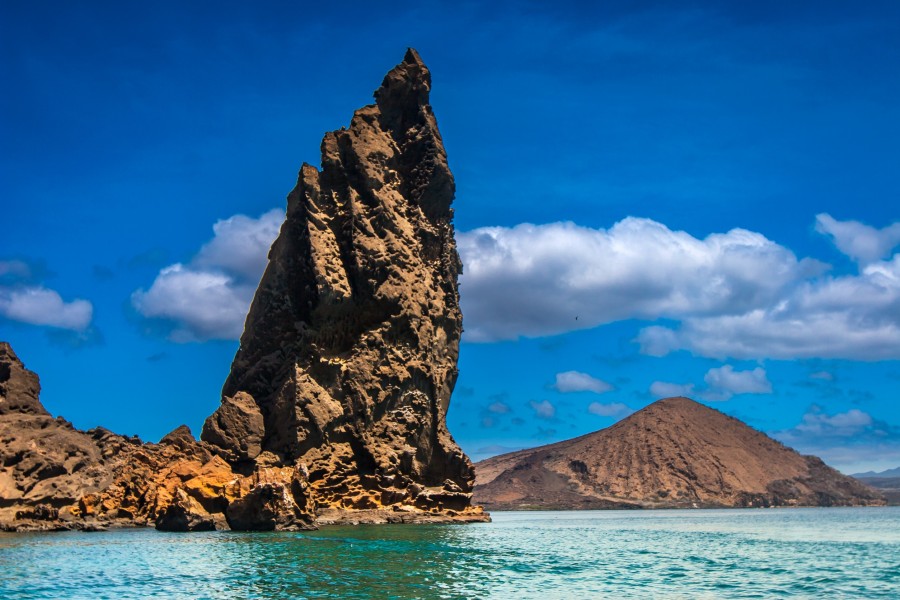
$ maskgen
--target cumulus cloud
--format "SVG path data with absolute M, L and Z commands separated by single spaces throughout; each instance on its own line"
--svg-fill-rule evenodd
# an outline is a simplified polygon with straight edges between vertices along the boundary
M 772 393 L 772 387 L 763 368 L 759 367 L 752 370 L 737 371 L 730 365 L 724 365 L 723 367 L 710 369 L 703 379 L 710 388 L 733 394 L 742 394 L 746 393 L 757 394 Z
M 631 414 L 635 411 L 623 403 L 607 403 L 591 402 L 587 409 L 589 413 L 605 417 L 623 417 Z
M 214 237 L 200 249 L 193 262 L 194 266 L 201 269 L 221 270 L 248 280 L 259 280 L 267 264 L 268 250 L 278 233 L 285 216 L 281 209 L 273 209 L 256 219 L 239 214 L 213 224 Z
M 43 287 L 30 285 L 20 286 L 0 286 L 0 315 L 11 320 L 36 325 L 48 326 L 80 332 L 85 331 L 90 325 L 93 314 L 93 306 L 88 300 L 76 299 L 69 302 L 64 301 L 57 291 Z
M 236 215 L 218 222 L 213 227 L 215 237 L 201 247 L 196 256 L 187 264 L 177 263 L 162 269 L 148 290 L 140 289 L 132 293 L 132 305 L 143 317 L 162 320 L 171 324 L 170 340 L 178 342 L 212 339 L 238 339 L 242 332 L 245 318 L 260 278 L 266 266 L 268 250 L 277 235 L 284 218 L 283 210 L 273 209 L 254 219 L 243 215 Z
M 736 371 L 730 364 L 708 370 L 704 377 L 705 387 L 697 388 L 693 383 L 681 384 L 659 381 L 653 382 L 650 387 L 650 393 L 656 397 L 691 396 L 696 394 L 700 398 L 711 401 L 725 401 L 738 394 L 764 394 L 772 392 L 772 386 L 767 377 L 766 371 L 761 367 L 757 367 L 751 370 Z
M 613 386 L 606 382 L 596 378 L 588 374 L 576 371 L 567 371 L 565 372 L 557 373 L 554 386 L 558 391 L 563 393 L 588 391 L 600 394 L 612 390 Z
M 227 274 L 195 269 L 181 264 L 176 264 L 165 268 L 160 273 L 148 291 L 138 290 L 132 297 L 133 306 L 145 317 L 165 319 L 178 323 L 171 336 L 174 341 L 188 341 L 196 339 L 236 339 L 240 337 L 244 320 L 255 290 L 256 285 L 240 284 Z
M 784 359 L 817 357 L 871 360 L 900 358 L 900 253 L 888 261 L 882 261 L 868 265 L 857 275 L 826 277 L 800 282 L 773 304 L 739 314 L 683 318 L 679 328 L 653 326 L 642 329 L 637 338 L 643 353 L 662 357 L 672 351 L 685 349 L 702 356 L 721 358 L 728 357 L 743 359 L 766 357 Z
M 535 411 L 535 415 L 539 418 L 547 420 L 550 420 L 554 418 L 556 413 L 556 408 L 550 401 L 544 400 L 539 402 L 532 400 L 529 402 L 529 406 Z
M 662 356 L 678 349 L 713 358 L 843 358 L 869 360 L 900 358 L 900 254 L 879 261 L 895 247 L 900 223 L 878 230 L 853 222 L 839 222 L 826 215 L 818 215 L 817 230 L 833 237 L 841 249 L 860 261 L 859 273 L 841 276 L 827 275 L 828 265 L 812 259 L 799 259 L 788 249 L 759 234 L 739 228 L 700 239 L 648 219 L 628 217 L 608 229 L 591 229 L 568 223 L 482 228 L 458 234 L 458 244 L 465 267 L 460 290 L 468 341 L 482 342 L 551 335 L 625 319 L 672 320 L 675 326 L 652 325 L 643 329 L 636 339 L 645 355 Z
M 465 267 L 461 282 L 463 311 L 466 316 L 467 340 L 488 341 L 554 334 L 630 318 L 654 319 L 662 317 L 740 313 L 773 303 L 795 279 L 822 270 L 816 261 L 798 261 L 793 253 L 757 233 L 738 229 L 700 239 L 648 219 L 628 217 L 607 230 L 581 227 L 569 222 L 543 225 L 522 224 L 512 228 L 488 227 L 458 234 L 458 245 Z
M 46 270 L 38 264 L 35 268 L 28 262 L 18 259 L 0 260 L 0 318 L 34 325 L 45 326 L 82 334 L 88 330 L 93 316 L 93 306 L 89 301 L 82 299 L 65 301 L 57 291 L 46 287 L 41 283 L 41 273 Z
M 829 415 L 817 407 L 804 415 L 800 424 L 795 428 L 795 432 L 820 438 L 825 437 L 844 437 L 857 436 L 873 425 L 874 421 L 870 415 L 858 409 L 852 409 L 846 412 Z
M 857 472 L 861 470 L 887 468 L 900 463 L 900 427 L 893 426 L 859 409 L 853 409 L 829 415 L 821 406 L 812 405 L 803 416 L 800 423 L 793 428 L 772 433 L 773 437 L 803 453 L 819 456 L 829 464 L 847 472 Z
M 838 221 L 825 212 L 816 216 L 815 227 L 817 231 L 830 237 L 836 246 L 841 252 L 859 263 L 868 264 L 887 257 L 890 253 L 900 242 L 900 221 L 881 229 L 877 229 L 856 221 Z

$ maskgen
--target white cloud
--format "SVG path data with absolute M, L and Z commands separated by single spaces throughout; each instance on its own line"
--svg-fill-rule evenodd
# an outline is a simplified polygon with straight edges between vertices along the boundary
M 267 264 L 267 254 L 272 243 L 277 236 L 285 215 L 281 209 L 273 209 L 255 219 L 239 214 L 213 224 L 214 238 L 202 247 L 193 261 L 194 266 L 201 269 L 222 270 L 234 275 L 241 276 L 247 280 L 258 282 Z
M 283 210 L 273 209 L 255 219 L 240 214 L 218 222 L 213 227 L 215 236 L 201 248 L 195 258 L 188 264 L 175 264 L 162 269 L 148 290 L 139 289 L 132 294 L 132 304 L 143 317 L 166 320 L 174 325 L 169 338 L 177 342 L 212 339 L 238 339 L 242 332 L 245 318 L 260 278 L 266 266 L 268 250 L 277 235 L 284 216 Z
M 650 387 L 650 393 L 654 396 L 660 398 L 678 396 L 685 396 L 689 397 L 695 394 L 702 399 L 710 401 L 725 401 L 737 394 L 763 394 L 772 392 L 772 386 L 767 378 L 766 371 L 761 367 L 757 367 L 752 370 L 737 371 L 730 365 L 725 365 L 721 367 L 709 369 L 704 377 L 705 387 L 697 388 L 693 383 L 681 384 L 659 381 L 653 382 Z
M 0 290 L 0 315 L 8 319 L 35 325 L 41 325 L 81 332 L 85 331 L 92 322 L 93 306 L 88 300 L 78 299 L 66 303 L 57 291 L 40 286 L 2 286 Z M 16 265 L 5 264 L 5 268 L 9 267 L 8 273 L 17 274 Z
M 688 397 L 694 394 L 694 384 L 678 384 L 669 382 L 655 381 L 650 386 L 650 393 L 654 396 L 660 398 L 683 396 L 681 397 Z
M 900 223 L 879 230 L 818 215 L 818 230 L 831 236 L 861 262 L 859 273 L 835 277 L 825 274 L 829 266 L 812 259 L 799 260 L 791 251 L 757 233 L 738 229 L 700 239 L 648 219 L 626 218 L 607 230 L 584 228 L 571 223 L 482 228 L 457 235 L 465 268 L 460 287 L 467 341 L 490 341 L 551 335 L 625 319 L 666 319 L 678 322 L 673 326 L 652 325 L 641 330 L 636 340 L 645 354 L 660 356 L 682 349 L 701 356 L 719 358 L 839 358 L 871 360 L 900 358 L 900 255 L 876 261 L 893 247 Z M 867 242 L 853 242 L 853 232 L 859 228 Z
M 803 453 L 819 456 L 829 464 L 849 473 L 895 467 L 900 461 L 900 428 L 888 424 L 859 409 L 852 409 L 842 413 L 829 414 L 820 406 L 813 405 L 803 416 L 800 423 L 792 429 L 774 432 L 770 435 Z
M 589 413 L 606 417 L 623 417 L 631 414 L 635 411 L 623 403 L 607 403 L 591 402 L 587 409 Z
M 711 389 L 732 394 L 763 394 L 772 392 L 772 385 L 768 380 L 764 369 L 760 367 L 751 370 L 735 371 L 731 365 L 724 365 L 723 367 L 710 369 L 703 379 Z
M 843 253 L 861 264 L 866 264 L 880 260 L 888 256 L 893 248 L 900 244 L 900 222 L 894 223 L 880 230 L 856 221 L 838 221 L 826 213 L 817 214 L 815 227 L 817 231 L 831 237 L 837 248 Z
M 581 227 L 572 223 L 524 224 L 511 228 L 489 227 L 458 234 L 458 245 L 465 267 L 460 286 L 468 341 L 488 341 L 554 334 L 630 318 L 655 319 L 660 317 L 677 318 L 699 315 L 742 314 L 757 307 L 768 306 L 784 295 L 784 289 L 799 278 L 821 271 L 822 266 L 814 261 L 798 261 L 790 251 L 759 234 L 740 229 L 709 236 L 702 240 L 651 220 L 628 217 L 607 230 Z
M 555 406 L 547 400 L 539 402 L 532 400 L 529 402 L 529 406 L 534 410 L 537 417 L 543 419 L 549 420 L 554 418 L 556 413 Z
M 640 332 L 637 339 L 644 353 L 660 357 L 674 350 L 685 349 L 702 356 L 719 358 L 730 357 L 742 359 L 761 358 L 837 358 L 871 360 L 900 358 L 900 253 L 890 260 L 867 265 L 859 275 L 820 278 L 813 281 L 800 282 L 772 305 L 733 315 L 685 317 L 677 329 L 658 326 L 647 327 Z
M 243 323 L 256 286 L 236 284 L 233 278 L 226 274 L 192 269 L 176 263 L 162 270 L 149 290 L 135 292 L 132 297 L 133 306 L 145 317 L 166 319 L 179 324 L 172 334 L 173 341 L 183 342 L 199 339 L 238 339 L 242 333 Z
M 818 410 L 812 410 L 804 415 L 800 424 L 796 426 L 795 431 L 819 437 L 845 437 L 856 436 L 862 433 L 873 424 L 873 418 L 868 414 L 858 409 L 852 409 L 846 412 L 829 415 Z
M 568 371 L 557 373 L 554 387 L 562 393 L 588 391 L 600 394 L 612 390 L 613 386 L 606 382 L 596 378 L 588 374 L 576 371 Z

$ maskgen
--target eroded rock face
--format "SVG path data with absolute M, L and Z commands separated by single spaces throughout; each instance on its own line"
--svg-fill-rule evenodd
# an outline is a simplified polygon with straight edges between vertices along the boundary
M 39 402 L 39 378 L 23 366 L 7 343 L 0 344 L 0 527 L 11 529 L 55 529 L 139 525 L 174 531 L 221 529 L 292 530 L 310 528 L 321 514 L 323 522 L 399 522 L 480 521 L 488 517 L 470 504 L 473 468 L 446 430 L 445 415 L 455 381 L 461 322 L 456 281 L 461 268 L 451 225 L 454 184 L 429 100 L 430 73 L 412 49 L 376 91 L 376 104 L 357 110 L 348 128 L 327 134 L 322 144 L 322 172 L 304 164 L 297 186 L 288 198 L 287 216 L 251 308 L 219 409 L 206 421 L 200 442 L 182 425 L 152 445 L 99 428 L 82 433 L 62 419 L 53 419 Z
M 225 514 L 230 504 L 252 495 L 260 475 L 239 473 L 207 444 L 196 440 L 187 426 L 178 427 L 154 445 L 118 435 L 100 427 L 80 432 L 64 419 L 51 417 L 39 401 L 40 384 L 37 375 L 27 369 L 6 342 L 0 342 L 0 463 L 0 529 L 27 530 L 103 529 L 109 526 L 153 526 L 166 531 L 196 531 L 229 528 Z M 315 516 L 311 506 L 304 502 L 278 514 L 279 529 L 311 528 Z M 306 489 L 305 472 L 266 472 L 266 484 L 297 490 Z
M 882 495 L 824 464 L 819 458 L 802 455 L 732 417 L 683 397 L 663 399 L 606 429 L 555 444 L 494 457 L 477 464 L 476 499 L 490 508 L 513 510 L 522 508 L 567 509 L 688 507 L 835 506 L 885 504 Z
M 455 381 L 461 325 L 457 280 L 461 269 L 452 226 L 454 183 L 429 101 L 430 74 L 414 50 L 409 50 L 402 63 L 390 71 L 375 94 L 376 104 L 357 110 L 348 128 L 326 134 L 322 144 L 322 171 L 305 164 L 288 199 L 287 218 L 269 254 L 269 263 L 249 312 L 239 348 L 223 390 L 223 405 L 206 421 L 201 438 L 247 472 L 262 467 L 306 467 L 316 508 L 340 508 L 348 511 L 406 507 L 425 513 L 482 513 L 469 505 L 474 470 L 445 427 L 445 416 Z

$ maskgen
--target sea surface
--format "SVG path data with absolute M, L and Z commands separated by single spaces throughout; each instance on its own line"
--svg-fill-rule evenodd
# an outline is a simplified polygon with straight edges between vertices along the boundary
M 271 598 L 567 598 L 685 598 L 900 598 L 900 507 L 871 508 L 540 512 L 495 512 L 491 524 L 345 526 L 300 533 L 162 533 L 151 530 L 123 530 L 95 533 L 0 534 L 0 598 L 130 599 Z

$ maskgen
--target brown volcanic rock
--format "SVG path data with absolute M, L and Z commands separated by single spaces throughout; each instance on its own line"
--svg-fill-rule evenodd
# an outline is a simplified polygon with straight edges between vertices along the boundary
M 475 500 L 492 509 L 543 508 L 618 508 L 715 506 L 729 507 L 805 505 L 823 506 L 884 504 L 883 498 L 873 490 L 825 465 L 819 458 L 802 455 L 737 420 L 686 398 L 668 398 L 657 402 L 606 429 L 563 442 L 495 457 L 476 464 Z
M 461 323 L 456 280 L 461 269 L 452 227 L 454 183 L 428 99 L 431 75 L 412 49 L 376 91 L 376 104 L 357 110 L 349 128 L 327 134 L 322 144 L 322 172 L 304 164 L 295 190 L 288 197 L 287 218 L 271 250 L 269 264 L 253 302 L 219 409 L 206 421 L 200 442 L 183 425 L 152 445 L 99 428 L 81 433 L 63 419 L 53 419 L 39 402 L 39 378 L 23 366 L 7 343 L 0 343 L 0 529 L 55 529 L 153 525 L 162 530 L 190 531 L 226 528 L 249 530 L 295 530 L 313 527 L 318 513 L 322 522 L 423 522 L 487 520 L 481 508 L 470 506 L 474 469 L 446 430 L 445 415 L 455 381 Z
M 76 430 L 64 419 L 51 417 L 39 401 L 40 385 L 37 375 L 25 368 L 8 343 L 0 341 L 0 528 L 17 528 L 10 524 L 16 521 L 35 529 L 49 529 L 58 528 L 60 509 L 75 505 L 84 494 L 100 488 L 109 479 L 109 472 L 99 465 L 103 460 L 102 452 L 90 434 Z
M 286 220 L 269 254 L 269 263 L 252 304 L 230 374 L 224 386 L 222 406 L 206 421 L 201 437 L 246 473 L 264 467 L 306 467 L 312 495 L 318 510 L 364 511 L 401 509 L 431 515 L 481 517 L 481 510 L 470 506 L 473 467 L 446 430 L 445 416 L 456 378 L 461 319 L 456 281 L 461 268 L 455 245 L 451 205 L 455 187 L 429 100 L 430 74 L 414 50 L 409 50 L 402 63 L 390 71 L 375 94 L 376 104 L 357 109 L 349 128 L 327 133 L 322 143 L 322 171 L 304 163 L 295 189 L 289 194 Z
M 160 528 L 188 530 L 227 526 L 224 514 L 229 498 L 225 491 L 242 477 L 203 443 L 196 441 L 187 426 L 181 426 L 163 438 L 159 444 L 144 444 L 137 439 L 120 436 L 100 427 L 86 432 L 76 429 L 64 419 L 51 417 L 39 401 L 40 384 L 36 374 L 26 369 L 7 343 L 0 342 L 0 436 L 0 529 L 21 530 L 95 529 L 110 525 L 125 526 L 158 524 Z M 229 497 L 239 498 L 239 491 Z M 310 515 L 303 522 L 311 522 Z
M 39 401 L 40 389 L 39 377 L 33 372 L 26 369 L 9 344 L 5 342 L 0 342 L 0 416 L 11 413 L 50 416 Z

